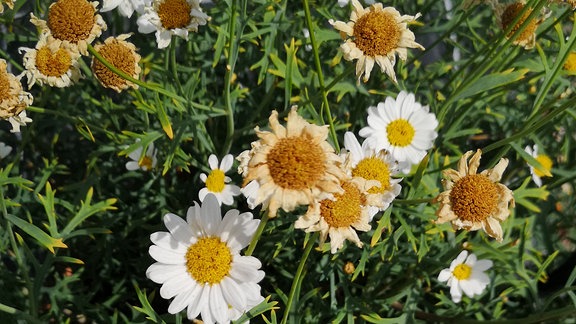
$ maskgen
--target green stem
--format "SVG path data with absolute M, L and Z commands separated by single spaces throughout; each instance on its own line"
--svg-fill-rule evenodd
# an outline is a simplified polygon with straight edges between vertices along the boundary
M 268 212 L 264 212 L 262 216 L 258 227 L 244 255 L 251 256 L 260 238 L 269 219 L 268 214 Z
M 303 0 L 307 27 L 310 33 L 310 39 L 313 51 L 314 56 L 314 60 L 320 88 L 324 108 L 328 122 L 331 137 L 335 148 L 337 152 L 340 150 L 337 136 L 332 117 L 330 108 L 327 97 L 327 92 L 325 86 L 321 63 L 319 55 L 318 46 L 315 37 L 314 27 L 311 16 L 308 0 Z
M 88 51 L 98 60 L 114 73 L 127 80 L 143 88 L 162 94 L 174 99 L 182 102 L 186 102 L 186 99 L 178 95 L 159 86 L 152 85 L 143 81 L 136 79 L 115 67 L 104 58 L 94 49 L 92 45 L 88 44 Z
M 287 321 L 289 316 L 295 312 L 292 308 L 296 294 L 296 290 L 298 292 L 303 278 L 302 274 L 308 257 L 319 236 L 319 231 L 310 237 L 306 244 L 304 252 L 302 256 L 298 267 L 292 283 L 283 317 L 281 323 L 281 324 L 285 324 Z

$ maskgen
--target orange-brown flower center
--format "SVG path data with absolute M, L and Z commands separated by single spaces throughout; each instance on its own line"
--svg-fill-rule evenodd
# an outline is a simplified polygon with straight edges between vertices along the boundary
M 397 48 L 400 41 L 402 32 L 394 16 L 388 12 L 376 11 L 371 11 L 360 17 L 356 22 L 353 29 L 354 42 L 359 49 L 363 51 L 364 55 L 374 57 L 378 55 L 383 56 L 390 54 Z
M 473 222 L 481 222 L 493 214 L 497 208 L 500 195 L 498 186 L 484 175 L 476 174 L 471 175 L 467 175 L 454 183 L 449 196 L 452 208 L 455 214 L 461 219 Z
M 46 46 L 45 46 L 37 50 L 35 64 L 39 72 L 46 76 L 60 77 L 68 72 L 72 64 L 72 60 L 70 54 L 66 49 L 60 48 L 54 53 Z
M 10 92 L 10 82 L 8 74 L 8 73 L 5 69 L 0 71 L 0 101 L 5 100 L 11 97 L 13 96 Z
M 80 41 L 88 39 L 95 24 L 95 9 L 87 0 L 60 0 L 50 6 L 48 17 L 48 26 L 53 36 L 57 39 L 62 40 L 66 40 L 76 45 Z
M 366 197 L 354 184 L 347 182 L 341 185 L 344 190 L 344 194 L 335 194 L 335 200 L 326 199 L 321 201 L 320 212 L 325 221 L 332 227 L 336 228 L 343 227 L 347 227 L 353 224 L 361 218 L 362 208 L 366 203 Z
M 131 76 L 136 77 L 135 73 L 137 64 L 134 51 L 121 42 L 115 39 L 111 42 L 106 43 L 97 49 L 98 53 L 116 68 Z M 126 80 L 110 70 L 106 66 L 96 59 L 94 59 L 92 65 L 92 69 L 104 86 L 109 87 L 126 88 L 128 84 Z
M 283 138 L 279 140 L 267 155 L 267 163 L 271 177 L 278 186 L 287 189 L 300 190 L 312 188 L 322 177 L 326 170 L 325 162 L 326 158 L 323 149 L 309 137 L 303 134 L 303 136 Z
M 187 26 L 190 22 L 192 17 L 190 15 L 192 7 L 186 0 L 165 0 L 159 4 L 157 11 L 161 21 L 163 27 L 167 29 L 183 28 Z
M 524 4 L 517 2 L 507 6 L 504 11 L 501 17 L 502 27 L 505 31 L 510 26 L 524 8 Z M 532 19 L 516 39 L 518 41 L 528 41 L 535 31 L 537 27 L 537 23 L 535 19 Z M 512 29 L 508 35 L 508 37 L 512 36 L 520 27 L 528 17 L 531 14 L 532 10 L 528 8 L 522 16 L 522 17 Z

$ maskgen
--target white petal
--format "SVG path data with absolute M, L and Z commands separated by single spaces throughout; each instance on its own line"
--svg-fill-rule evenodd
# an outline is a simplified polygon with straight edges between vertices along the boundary
M 173 277 L 186 272 L 186 265 L 170 265 L 157 262 L 148 267 L 146 271 L 146 276 L 151 280 L 157 283 L 163 283 L 169 279 Z
M 185 291 L 197 284 L 195 282 L 187 272 L 183 272 L 173 276 L 163 283 L 160 289 L 160 293 L 161 297 L 165 299 L 169 299 L 184 291 Z
M 211 154 L 209 157 L 208 162 L 211 170 L 219 169 L 218 168 L 218 159 L 215 154 Z
M 465 260 L 468 254 L 468 250 L 464 250 L 460 252 L 460 253 L 457 257 L 457 258 L 453 260 L 450 266 L 450 270 L 454 270 L 455 267 L 460 264 L 464 263 Z
M 247 302 L 245 293 L 237 283 L 235 280 L 230 278 L 231 277 L 225 276 L 220 284 L 223 295 L 227 303 L 233 307 L 241 311 L 245 310 L 247 306 Z
M 171 234 L 167 232 L 155 232 L 150 235 L 150 239 L 152 243 L 164 249 L 169 250 L 183 254 L 187 253 L 188 246 L 177 240 L 173 238 Z
M 140 169 L 138 162 L 134 161 L 130 161 L 126 163 L 126 169 L 130 171 L 134 171 Z
M 257 258 L 250 256 L 242 256 L 238 255 L 234 257 L 230 271 L 230 276 L 235 279 L 239 282 L 259 282 L 263 278 L 264 272 L 262 271 L 255 271 L 261 268 L 261 262 Z
M 203 233 L 208 236 L 213 236 L 217 235 L 216 231 L 221 221 L 221 211 L 220 204 L 216 196 L 212 194 L 208 194 L 205 198 L 201 207 L 200 211 L 199 224 L 198 224 L 201 228 Z
M 167 250 L 155 245 L 151 245 L 149 248 L 149 253 L 152 258 L 159 262 L 167 264 L 183 264 L 186 262 L 184 254 L 175 252 L 170 250 Z
M 219 284 L 216 284 L 211 287 L 210 292 L 209 301 L 209 305 L 212 315 L 217 322 L 222 323 L 229 321 L 227 314 L 228 306 L 222 294 L 221 288 Z
M 148 14 L 144 14 L 137 19 L 138 28 L 138 32 L 145 34 L 151 33 L 157 30 L 156 26 L 150 22 L 150 15 Z
M 473 269 L 473 270 L 483 272 L 481 271 L 485 271 L 489 269 L 493 266 L 493 262 L 491 260 L 483 259 L 477 261 Z
M 171 40 L 171 34 L 169 31 L 163 30 L 157 30 L 155 36 L 156 34 L 156 38 L 158 46 L 159 49 L 166 48 L 170 44 Z
M 195 234 L 192 230 L 188 223 L 178 216 L 171 213 L 169 213 L 164 216 L 164 222 L 166 227 L 170 232 L 175 239 L 184 244 L 189 245 L 193 243 L 196 240 L 193 238 Z
M 199 294 L 195 298 L 191 298 L 190 302 L 191 302 L 188 306 L 187 312 L 187 316 L 189 319 L 193 319 L 197 317 L 200 312 L 209 313 L 209 309 L 207 306 L 209 294 L 211 288 L 209 284 L 204 285 L 200 285 L 201 290 Z M 208 318 L 202 317 L 205 323 L 209 323 Z
M 439 273 L 438 280 L 441 282 L 448 281 L 448 280 L 452 275 L 452 271 L 449 270 L 451 269 L 444 269 Z
M 233 164 L 233 158 L 232 154 L 228 154 L 226 155 L 225 155 L 220 164 L 220 169 L 225 173 L 230 170 Z
M 199 286 L 195 285 L 190 287 L 176 295 L 174 299 L 170 304 L 168 308 L 168 312 L 172 314 L 174 314 L 178 313 L 187 307 L 195 292 Z
M 450 292 L 452 299 L 455 303 L 459 303 L 461 301 L 462 295 L 462 291 L 461 289 L 458 281 L 454 281 L 450 289 Z

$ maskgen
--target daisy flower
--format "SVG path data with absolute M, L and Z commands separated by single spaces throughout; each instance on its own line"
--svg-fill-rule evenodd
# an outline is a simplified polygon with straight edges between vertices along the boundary
M 544 154 L 538 152 L 538 146 L 534 145 L 533 147 L 527 146 L 525 147 L 525 151 L 537 160 L 543 167 L 536 167 L 529 165 L 531 175 L 534 182 L 538 187 L 542 187 L 542 177 L 552 177 L 551 170 L 553 165 L 553 161 L 548 155 Z
M 200 179 L 207 185 L 199 191 L 199 197 L 200 201 L 204 201 L 206 195 L 210 193 L 215 195 L 219 203 L 219 204 L 232 205 L 234 201 L 233 197 L 240 194 L 240 189 L 238 186 L 231 184 L 227 184 L 232 180 L 224 174 L 229 171 L 233 164 L 233 157 L 231 154 L 227 154 L 221 161 L 220 165 L 218 165 L 218 159 L 215 154 L 211 154 L 208 160 L 211 171 L 207 176 L 204 172 L 200 175 Z
M 326 140 L 329 130 L 327 125 L 321 126 L 310 124 L 297 114 L 296 107 L 292 107 L 288 115 L 286 127 L 279 124 L 277 111 L 273 111 L 269 119 L 271 131 L 262 131 L 256 126 L 255 131 L 260 140 L 252 144 L 252 150 L 246 153 L 241 154 L 239 170 L 244 174 L 244 188 L 250 186 L 252 190 L 248 195 L 248 200 L 252 199 L 254 205 L 262 204 L 269 212 L 269 217 L 275 217 L 279 208 L 289 212 L 301 205 L 308 205 L 316 201 L 332 197 L 332 193 L 342 193 L 338 179 L 344 178 L 345 174 L 340 168 L 341 160 L 332 147 Z M 255 180 L 257 184 L 250 183 Z
M 99 11 L 104 12 L 110 11 L 117 8 L 121 15 L 130 18 L 135 11 L 140 14 L 144 13 L 144 5 L 150 5 L 152 0 L 103 0 L 102 8 Z
M 398 173 L 398 164 L 391 155 L 385 150 L 377 151 L 369 147 L 365 140 L 361 146 L 353 132 L 346 132 L 344 136 L 344 148 L 340 153 L 346 160 L 344 168 L 348 171 L 348 175 L 354 177 L 360 177 L 366 180 L 377 180 L 379 185 L 368 190 L 369 195 L 375 195 L 380 207 L 370 206 L 370 221 L 378 211 L 387 209 L 392 201 L 398 196 L 401 190 L 400 179 L 391 178 Z
M 143 147 L 141 146 L 135 150 L 131 152 L 128 157 L 133 160 L 126 163 L 126 169 L 130 171 L 141 169 L 144 171 L 149 171 L 155 168 L 157 164 L 157 159 L 156 157 L 157 151 L 154 146 L 153 142 L 149 144 L 145 154 L 143 154 Z M 139 137 L 135 142 L 140 142 Z
M 14 0 L 0 0 L 0 14 L 4 12 L 4 8 L 3 5 L 5 4 L 11 9 L 13 9 L 14 5 Z
M 209 16 L 203 13 L 198 0 L 153 0 L 152 4 L 145 6 L 143 15 L 138 18 L 138 31 L 145 34 L 149 33 L 156 32 L 156 39 L 158 44 L 158 48 L 165 48 L 170 44 L 172 35 L 178 36 L 188 41 L 188 32 L 197 32 L 198 26 L 205 25 L 210 20 Z
M 100 55 L 114 67 L 131 76 L 135 79 L 138 79 L 141 69 L 138 64 L 141 58 L 140 54 L 137 54 L 135 45 L 125 40 L 131 36 L 128 34 L 123 34 L 116 37 L 110 37 L 105 40 L 103 44 L 98 44 L 93 47 Z M 113 89 L 119 93 L 131 87 L 137 90 L 137 85 L 125 79 L 113 72 L 97 59 L 93 56 L 91 67 L 94 74 L 103 87 Z
M 33 103 L 33 98 L 31 94 L 24 91 L 20 80 L 21 76 L 18 77 L 7 71 L 7 64 L 5 60 L 0 59 L 0 119 L 8 119 L 13 117 L 17 118 L 26 108 Z
M 10 154 L 13 148 L 11 146 L 7 145 L 3 142 L 0 142 L 0 159 L 3 159 Z
M 345 41 L 340 47 L 345 59 L 351 61 L 357 59 L 356 74 L 359 83 L 362 74 L 364 83 L 368 81 L 375 62 L 379 65 L 382 72 L 387 74 L 396 84 L 396 76 L 394 70 L 397 54 L 404 62 L 407 58 L 407 48 L 418 48 L 425 50 L 420 44 L 416 43 L 414 34 L 407 28 L 407 24 L 416 20 L 420 16 L 419 12 L 416 16 L 402 15 L 393 7 L 385 7 L 380 3 L 373 4 L 368 8 L 364 8 L 358 0 L 352 0 L 353 10 L 348 23 L 341 21 L 329 20 L 330 24 L 339 31 Z
M 31 118 L 27 117 L 27 114 L 25 110 L 21 112 L 16 116 L 12 116 L 8 118 L 8 123 L 9 121 L 12 127 L 13 128 L 9 131 L 12 133 L 18 133 L 20 132 L 20 128 L 21 126 L 25 126 L 33 121 Z
M 359 135 L 366 138 L 365 143 L 370 147 L 377 151 L 384 149 L 390 152 L 396 161 L 400 162 L 400 167 L 403 172 L 408 173 L 411 165 L 420 163 L 425 155 L 427 150 L 431 148 L 438 134 L 435 130 L 439 123 L 434 114 L 429 112 L 429 107 L 416 102 L 414 94 L 401 91 L 396 98 L 387 97 L 385 102 L 381 102 L 376 106 L 369 107 L 367 121 L 368 125 L 360 130 Z
M 80 69 L 80 65 L 78 60 L 80 56 L 76 48 L 64 43 L 52 40 L 50 42 L 44 35 L 37 43 L 34 49 L 23 47 L 19 49 L 20 53 L 24 52 L 23 61 L 25 69 L 24 73 L 28 80 L 28 89 L 36 82 L 41 86 L 45 84 L 54 87 L 67 87 L 77 82 L 82 76 Z
M 438 218 L 435 223 L 441 224 L 450 221 L 455 229 L 465 229 L 471 231 L 482 229 L 490 236 L 501 242 L 502 238 L 502 230 L 500 222 L 506 220 L 510 213 L 509 206 L 514 207 L 513 193 L 509 188 L 499 182 L 508 163 L 508 159 L 502 158 L 494 168 L 477 173 L 481 157 L 481 151 L 477 150 L 468 162 L 473 152 L 469 151 L 462 156 L 458 164 L 458 170 L 450 169 L 443 171 L 444 178 L 443 185 L 446 190 L 435 197 L 435 202 L 439 202 L 440 206 L 436 214 Z
M 447 284 L 450 288 L 450 292 L 452 299 L 455 303 L 460 303 L 462 296 L 462 291 L 470 298 L 481 294 L 490 282 L 489 278 L 484 272 L 493 266 L 493 261 L 485 259 L 478 260 L 475 254 L 468 255 L 468 251 L 464 250 L 451 263 L 450 268 L 445 268 L 439 273 L 438 280 L 441 282 L 447 282 Z
M 368 180 L 358 177 L 356 177 L 342 182 L 343 193 L 339 194 L 334 194 L 334 199 L 325 199 L 310 205 L 306 214 L 300 217 L 295 223 L 295 228 L 303 229 L 307 232 L 320 232 L 320 244 L 324 243 L 327 237 L 330 236 L 331 253 L 335 253 L 342 247 L 345 240 L 349 240 L 354 243 L 359 247 L 364 246 L 355 230 L 366 232 L 370 230 L 370 206 L 377 206 L 381 203 L 374 195 L 370 195 L 368 191 L 380 183 L 375 180 Z
M 86 0 L 58 0 L 49 6 L 47 22 L 31 14 L 31 23 L 37 26 L 40 30 L 42 34 L 46 34 L 51 42 L 52 39 L 76 47 L 81 55 L 88 55 L 87 47 L 95 38 L 100 36 L 103 30 L 107 30 L 107 26 L 102 17 L 97 13 L 96 8 L 99 2 L 89 2 Z
M 502 30 L 508 29 L 524 8 L 526 4 L 524 0 L 506 4 L 502 4 L 497 0 L 492 0 L 492 4 L 497 21 Z M 536 31 L 539 25 L 542 21 L 542 19 L 533 18 L 516 38 L 512 43 L 523 47 L 528 50 L 534 48 L 536 37 Z M 509 38 L 517 32 L 532 12 L 532 8 L 530 8 L 524 12 L 522 16 L 506 37 Z
M 227 323 L 238 318 L 244 313 L 263 301 L 258 283 L 264 278 L 264 272 L 260 270 L 262 264 L 256 257 L 240 255 L 240 251 L 249 244 L 259 224 L 249 212 L 240 214 L 238 210 L 232 209 L 222 217 L 219 203 L 214 195 L 208 194 L 201 206 L 196 204 L 188 209 L 186 221 L 170 212 L 164 216 L 164 222 L 169 232 L 155 232 L 150 237 L 153 244 L 149 249 L 149 253 L 157 262 L 151 265 L 146 272 L 147 277 L 153 281 L 162 285 L 160 292 L 161 297 L 167 299 L 174 298 L 168 308 L 168 313 L 175 314 L 187 308 L 187 318 L 194 319 L 200 314 L 204 323 Z

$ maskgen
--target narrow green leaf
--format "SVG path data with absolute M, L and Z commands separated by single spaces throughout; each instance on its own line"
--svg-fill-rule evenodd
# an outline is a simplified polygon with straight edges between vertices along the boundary
M 515 71 L 511 69 L 487 75 L 480 78 L 475 82 L 462 91 L 452 99 L 455 101 L 467 98 L 487 91 L 496 88 L 515 82 L 524 78 L 529 71 L 528 69 L 522 69 Z
M 63 238 L 54 238 L 49 235 L 36 226 L 21 219 L 12 215 L 8 214 L 6 216 L 10 222 L 31 236 L 35 239 L 42 245 L 47 248 L 50 252 L 55 253 L 54 248 L 67 248 L 67 245 L 63 243 Z

